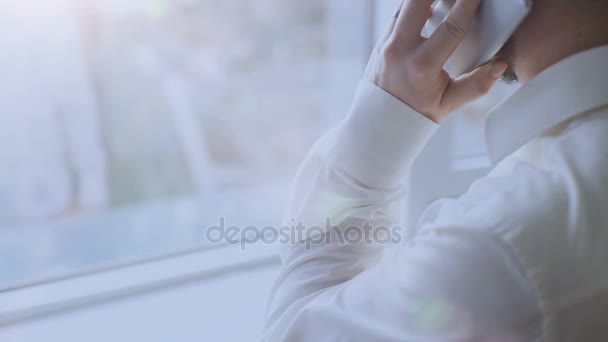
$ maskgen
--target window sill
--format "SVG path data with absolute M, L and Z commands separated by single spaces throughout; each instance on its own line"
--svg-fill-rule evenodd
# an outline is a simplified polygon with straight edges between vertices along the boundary
M 196 251 L 143 264 L 113 269 L 49 283 L 31 286 L 0 293 L 0 326 L 7 326 L 39 317 L 51 315 L 84 307 L 174 287 L 196 282 L 204 281 L 236 272 L 279 265 L 278 251 L 276 246 L 259 244 L 248 246 L 246 251 L 241 250 L 239 245 L 220 246 L 215 248 Z

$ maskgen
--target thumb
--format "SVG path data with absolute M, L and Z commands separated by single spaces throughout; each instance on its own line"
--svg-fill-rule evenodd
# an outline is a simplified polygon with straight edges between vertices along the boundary
M 444 93 L 442 100 L 441 106 L 449 109 L 450 112 L 462 107 L 488 93 L 496 82 L 504 73 L 508 67 L 508 63 L 502 59 L 497 58 L 482 66 L 472 72 L 461 77 L 456 80 L 452 81 Z

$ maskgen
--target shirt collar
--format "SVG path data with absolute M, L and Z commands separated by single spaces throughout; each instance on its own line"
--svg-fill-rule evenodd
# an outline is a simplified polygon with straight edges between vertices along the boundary
M 485 134 L 487 147 L 490 159 L 493 163 L 497 163 L 536 137 L 565 121 L 575 116 L 598 108 L 608 104 L 608 49 L 608 45 L 589 50 L 570 57 L 552 66 L 524 85 L 514 94 L 490 112 L 485 123 Z

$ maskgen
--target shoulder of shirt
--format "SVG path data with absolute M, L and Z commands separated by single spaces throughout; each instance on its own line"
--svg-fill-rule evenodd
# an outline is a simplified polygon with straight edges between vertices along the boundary
M 427 213 L 430 217 L 422 218 L 421 222 L 445 218 L 476 222 L 474 226 L 483 227 L 498 235 L 511 234 L 520 229 L 537 229 L 556 220 L 558 216 L 564 217 L 570 214 L 567 209 L 583 196 L 593 196 L 593 190 L 608 189 L 608 142 L 608 107 L 593 113 L 582 115 L 559 126 L 548 132 L 501 162 L 490 174 L 474 183 L 467 192 L 458 198 L 440 201 L 434 204 Z M 568 221 L 560 221 L 561 225 Z
M 600 279 L 605 267 L 603 260 L 608 260 L 608 251 L 596 247 L 608 245 L 608 230 L 604 229 L 608 216 L 605 206 L 608 199 L 608 107 L 570 121 L 537 139 L 533 144 L 524 148 L 536 149 L 536 157 L 529 161 L 517 153 L 505 159 L 495 172 L 476 182 L 467 193 L 456 199 L 440 201 L 431 207 L 421 220 L 421 232 L 448 229 L 452 227 L 484 233 L 506 244 L 517 258 L 516 262 L 525 272 L 538 290 L 548 314 L 587 300 L 608 288 L 608 279 Z

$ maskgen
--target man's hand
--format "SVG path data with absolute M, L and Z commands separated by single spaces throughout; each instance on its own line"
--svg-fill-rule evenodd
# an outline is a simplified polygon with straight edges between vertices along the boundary
M 432 36 L 425 40 L 420 34 L 431 13 L 431 6 L 434 0 L 405 0 L 400 11 L 391 25 L 388 34 L 380 43 L 368 69 L 367 75 L 375 84 L 437 123 L 446 118 L 450 113 L 487 93 L 508 67 L 506 62 L 496 59 L 472 72 L 453 81 L 443 69 L 443 66 L 461 42 L 473 21 L 480 0 L 457 0 L 448 17 Z

